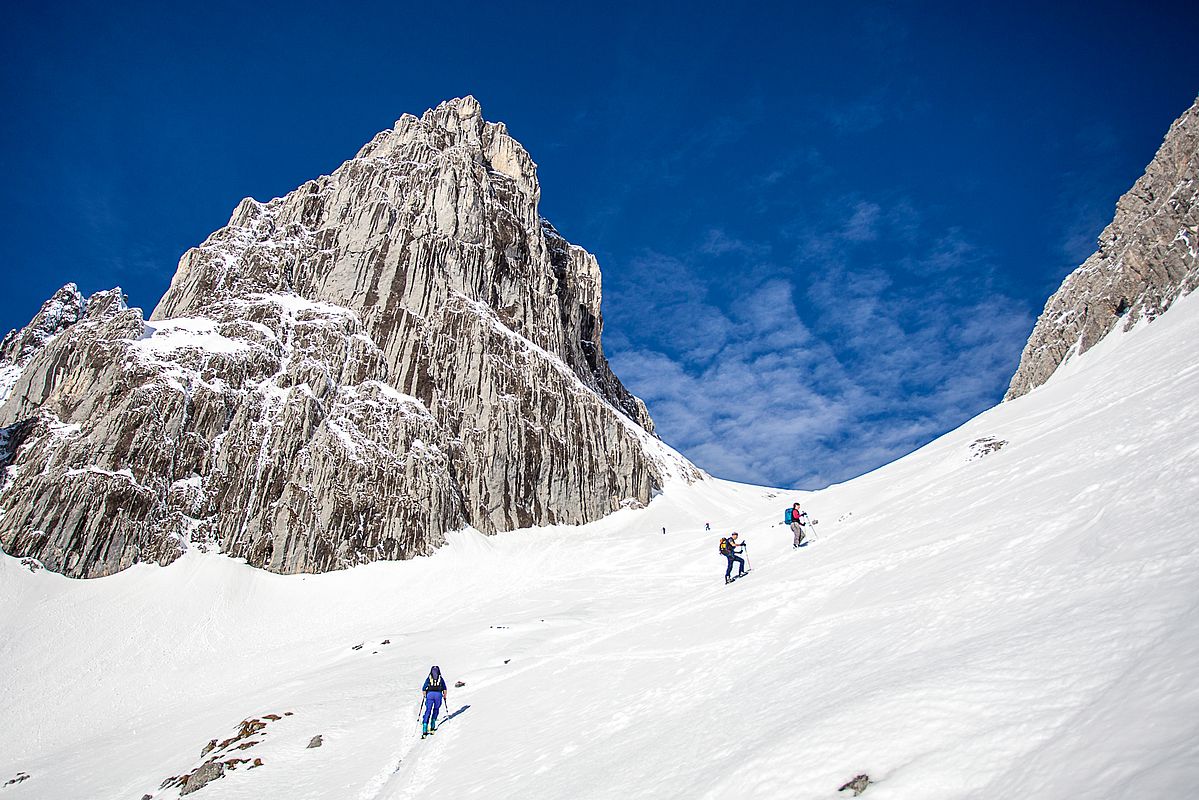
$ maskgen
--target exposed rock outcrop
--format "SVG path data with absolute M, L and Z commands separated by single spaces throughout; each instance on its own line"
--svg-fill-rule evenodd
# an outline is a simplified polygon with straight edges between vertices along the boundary
M 0 350 L 0 402 L 0 542 L 9 554 L 36 556 L 47 568 L 74 576 L 100 576 L 145 559 L 167 564 L 190 542 L 207 542 L 274 572 L 324 571 L 367 561 L 430 553 L 450 531 L 468 524 L 488 533 L 531 525 L 590 522 L 632 501 L 643 503 L 673 475 L 695 480 L 701 473 L 655 438 L 648 412 L 613 374 L 602 352 L 599 269 L 593 255 L 567 242 L 539 215 L 536 164 L 501 124 L 486 123 L 473 97 L 445 103 L 419 118 L 407 114 L 337 170 L 267 204 L 243 199 L 227 226 L 184 255 L 170 287 L 147 323 L 116 289 L 84 300 L 72 285 L 60 290 L 24 331 L 7 336 Z
M 185 796 L 203 788 L 211 782 L 224 776 L 225 768 L 221 761 L 207 762 L 190 775 L 184 782 L 180 790 L 180 797 Z
M 5 782 L 4 787 L 21 783 L 31 778 L 31 775 L 22 771 L 17 773 L 15 777 Z
M 1121 324 L 1126 330 L 1142 319 L 1152 320 L 1168 309 L 1175 300 L 1199 286 L 1199 100 L 1170 127 L 1163 143 L 1144 174 L 1118 202 L 1115 217 L 1099 237 L 1098 250 L 1065 279 L 1058 291 L 1049 299 L 1027 343 L 1005 399 L 1017 398 L 1045 382 L 1064 361 L 1087 350 Z

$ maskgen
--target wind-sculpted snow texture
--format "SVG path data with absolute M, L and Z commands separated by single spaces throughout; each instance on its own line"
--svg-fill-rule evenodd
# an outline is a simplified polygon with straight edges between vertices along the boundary
M 228 224 L 186 255 L 148 325 L 138 309 L 126 309 L 119 289 L 84 300 L 72 285 L 60 291 L 25 330 L 5 338 L 0 366 L 0 466 L 7 467 L 0 495 L 0 540 L 9 554 L 34 556 L 54 571 L 88 577 L 109 574 L 140 560 L 171 561 L 191 542 L 206 542 L 275 572 L 322 571 L 367 561 L 427 554 L 445 541 L 445 532 L 469 525 L 487 533 L 538 524 L 578 524 L 601 517 L 625 504 L 643 504 L 672 476 L 696 479 L 701 473 L 656 440 L 646 408 L 615 378 L 601 350 L 600 271 L 593 256 L 567 242 L 539 215 L 535 163 L 501 124 L 486 123 L 475 99 L 447 101 L 419 119 L 407 114 L 334 172 L 268 203 L 242 200 Z
M 1058 291 L 1048 300 L 1024 350 L 1005 398 L 1011 400 L 1044 383 L 1065 360 L 1085 352 L 1122 323 L 1126 331 L 1143 318 L 1151 321 L 1168 309 L 1173 302 L 1199 284 L 1199 100 L 1171 126 L 1159 151 L 1142 176 L 1118 202 L 1115 217 L 1099 237 L 1098 250 L 1065 279 Z

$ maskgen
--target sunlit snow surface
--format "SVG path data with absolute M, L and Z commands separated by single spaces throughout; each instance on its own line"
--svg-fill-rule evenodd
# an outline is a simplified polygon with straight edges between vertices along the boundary
M 863 771 L 876 781 L 864 798 L 1186 798 L 1199 792 L 1199 298 L 1192 295 L 1154 323 L 1105 340 L 1031 395 L 993 409 L 909 457 L 851 482 L 809 496 L 713 481 L 672 486 L 645 511 L 623 511 L 582 529 L 542 529 L 491 537 L 463 532 L 434 557 L 315 576 L 272 576 L 215 554 L 190 553 L 168 569 L 142 565 L 104 580 L 72 581 L 0 557 L 0 798 L 162 798 L 161 780 L 195 769 L 208 740 L 230 738 L 243 718 L 291 711 L 237 756 L 263 759 L 264 767 L 231 772 L 190 797 L 218 798 L 836 798 L 837 787 Z M 421 742 L 415 719 L 421 681 L 432 663 L 467 686 L 449 691 L 449 711 L 469 707 Z M 726 588 L 717 536 L 735 528 L 748 540 L 753 575 Z M 816 543 L 796 552 L 778 520 L 796 498 L 819 520 Z M 980 438 L 1007 442 L 980 458 Z M 21 770 L 31 778 L 3 788 Z

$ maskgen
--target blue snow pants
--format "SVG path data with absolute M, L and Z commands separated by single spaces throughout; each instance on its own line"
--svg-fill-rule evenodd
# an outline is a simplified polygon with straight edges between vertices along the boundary
M 435 726 L 439 714 L 443 699 L 442 692 L 438 691 L 428 691 L 425 697 L 425 706 L 422 720 L 423 724 Z
M 740 565 L 738 575 L 744 574 L 745 571 L 744 566 L 744 560 L 739 556 L 732 554 L 728 554 L 726 557 L 728 561 L 728 565 L 726 571 L 726 578 L 730 577 L 733 569 L 734 562 L 736 562 Z

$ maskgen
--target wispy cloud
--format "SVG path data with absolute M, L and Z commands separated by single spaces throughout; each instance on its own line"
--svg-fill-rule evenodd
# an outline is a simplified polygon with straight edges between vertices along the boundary
M 129 216 L 123 196 L 108 186 L 100 176 L 85 173 L 79 177 L 80 183 L 73 196 L 75 217 L 80 224 L 80 233 L 86 236 L 94 252 L 93 261 L 112 277 L 121 280 L 138 280 L 147 276 L 171 275 L 177 264 L 162 257 L 161 248 L 152 242 L 153 234 L 131 230 L 128 221 Z
M 871 241 L 878 238 L 879 233 L 878 228 L 881 212 L 881 208 L 878 204 L 867 201 L 861 201 L 854 206 L 853 213 L 842 230 L 842 236 L 846 239 L 857 242 Z
M 904 260 L 911 269 L 923 275 L 943 275 L 947 273 L 957 273 L 966 267 L 979 262 L 982 258 L 975 245 L 964 236 L 960 228 L 954 227 L 937 236 L 928 250 L 914 258 Z
M 815 440 L 842 425 L 844 410 L 813 383 L 816 375 L 837 373 L 835 361 L 804 325 L 795 310 L 792 286 L 780 280 L 760 285 L 739 300 L 730 314 L 710 307 L 706 314 L 724 334 L 718 343 L 706 340 L 701 331 L 688 330 L 702 348 L 687 347 L 673 356 L 650 348 L 625 349 L 612 355 L 615 369 L 634 390 L 642 392 L 666 438 L 684 449 L 697 462 L 717 474 L 740 478 L 752 475 L 782 475 L 794 482 L 811 473 L 811 464 L 805 464 L 793 446 L 796 442 Z M 711 358 L 697 358 L 698 352 L 716 344 Z
M 1061 187 L 1057 203 L 1057 216 L 1061 231 L 1059 242 L 1059 250 L 1069 266 L 1078 265 L 1096 251 L 1099 235 L 1112 218 L 1112 204 L 1111 185 L 1118 185 L 1099 167 L 1090 172 L 1077 171 L 1064 173 L 1059 179 Z M 1111 155 L 1120 145 L 1118 136 L 1109 124 L 1097 122 L 1084 122 L 1073 138 L 1073 147 L 1095 165 L 1105 165 L 1111 161 Z
M 828 121 L 841 133 L 861 133 L 869 131 L 882 125 L 886 118 L 887 106 L 879 99 L 875 97 L 870 97 L 830 108 L 827 113 Z
M 645 322 L 635 335 L 609 345 L 616 373 L 647 402 L 663 437 L 713 474 L 740 480 L 769 480 L 780 485 L 814 487 L 846 479 L 903 455 L 998 400 L 1031 323 L 1030 311 L 991 287 L 985 254 L 956 228 L 927 237 L 883 266 L 850 266 L 854 248 L 876 249 L 882 236 L 901 243 L 919 216 L 910 208 L 898 212 L 877 202 L 860 200 L 846 201 L 847 221 L 824 237 L 836 246 L 821 247 L 814 233 L 802 254 L 807 269 L 722 285 L 717 293 L 704 278 L 710 258 L 735 256 L 750 262 L 761 250 L 722 231 L 710 235 L 683 258 L 649 254 L 639 260 L 637 290 L 612 299 L 625 312 Z
M 717 228 L 708 230 L 706 238 L 699 247 L 699 251 L 705 254 L 720 256 L 718 255 L 734 254 L 751 258 L 760 258 L 768 255 L 771 249 L 769 245 L 761 242 L 750 241 L 730 236 L 722 229 Z
M 790 185 L 809 185 L 831 175 L 831 169 L 818 149 L 809 145 L 797 145 L 784 157 L 779 159 L 764 173 L 752 178 L 749 182 L 756 188 L 770 188 L 785 182 Z
M 1061 234 L 1060 253 L 1072 264 L 1080 264 L 1097 250 L 1099 234 L 1110 220 L 1110 212 L 1102 211 L 1095 206 L 1077 208 Z

